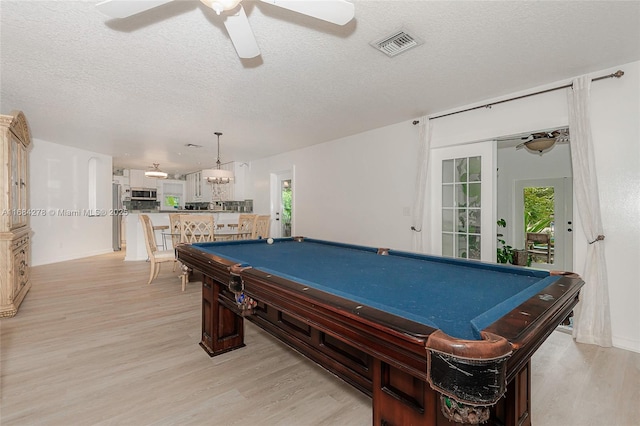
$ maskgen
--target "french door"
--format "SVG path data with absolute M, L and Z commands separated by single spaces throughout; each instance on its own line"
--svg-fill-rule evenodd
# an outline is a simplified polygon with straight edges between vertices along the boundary
M 449 257 L 473 259 L 492 262 L 496 261 L 496 214 L 495 210 L 496 180 L 496 141 L 488 141 L 473 144 L 433 149 L 431 153 L 431 192 L 432 196 L 431 243 L 431 253 Z

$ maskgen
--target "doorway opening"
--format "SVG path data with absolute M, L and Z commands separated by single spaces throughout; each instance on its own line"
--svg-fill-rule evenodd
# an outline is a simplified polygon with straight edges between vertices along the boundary
M 568 178 L 520 180 L 515 182 L 515 193 L 514 204 L 516 219 L 516 238 L 527 251 L 532 267 L 543 269 L 563 270 L 568 271 L 572 270 L 572 180 Z
M 294 192 L 294 169 L 271 174 L 271 217 L 274 218 L 271 235 L 277 238 L 289 237 L 293 235 L 295 223 L 294 212 L 295 199 Z
M 291 230 L 292 208 L 292 179 L 281 180 L 280 196 L 281 204 L 281 210 L 282 214 L 280 222 L 281 222 L 281 237 L 289 237 L 292 235 Z
M 554 225 L 555 195 L 554 186 L 543 186 L 541 187 L 527 187 L 523 188 L 524 218 L 525 244 L 530 260 L 532 264 L 543 263 L 554 264 L 555 223 Z
M 506 219 L 507 226 L 496 231 L 504 234 L 503 238 L 509 246 L 522 251 L 526 258 L 531 257 L 530 267 L 538 269 L 573 271 L 573 188 L 570 143 L 557 143 L 550 149 L 542 154 L 536 154 L 517 148 L 522 142 L 522 134 L 509 137 L 499 138 L 498 147 L 498 178 L 497 217 Z M 570 327 L 571 318 L 567 318 L 562 325 Z

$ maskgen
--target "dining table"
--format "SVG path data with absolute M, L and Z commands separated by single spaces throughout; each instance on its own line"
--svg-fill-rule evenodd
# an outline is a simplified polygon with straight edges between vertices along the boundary
M 226 229 L 222 228 L 223 229 L 215 229 L 214 234 L 213 241 L 223 241 L 246 240 L 251 239 L 252 231 L 239 231 L 233 228 Z M 163 246 L 167 249 L 171 249 L 176 247 L 169 247 L 172 245 L 173 237 L 177 237 L 178 241 L 181 235 L 182 234 L 178 233 L 167 232 L 161 232 L 162 238 L 162 242 Z

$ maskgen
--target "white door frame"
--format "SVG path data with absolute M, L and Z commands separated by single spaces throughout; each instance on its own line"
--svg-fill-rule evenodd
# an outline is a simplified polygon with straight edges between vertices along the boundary
M 271 220 L 270 235 L 275 238 L 280 238 L 282 235 L 281 220 L 281 208 L 282 204 L 280 188 L 283 180 L 291 180 L 292 188 L 292 206 L 291 229 L 292 235 L 295 235 L 295 192 L 296 188 L 295 181 L 295 165 L 291 169 L 270 173 L 270 212 Z

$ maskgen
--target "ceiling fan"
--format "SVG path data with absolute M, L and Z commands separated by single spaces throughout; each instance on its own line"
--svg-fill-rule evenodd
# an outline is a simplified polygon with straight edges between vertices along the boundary
M 524 142 L 516 146 L 516 149 L 526 148 L 530 151 L 542 154 L 544 151 L 549 149 L 557 143 L 568 143 L 570 140 L 568 129 L 560 129 L 550 132 L 541 132 L 532 134 L 527 137 L 523 137 Z
M 204 4 L 212 9 L 219 15 L 224 14 L 224 24 L 230 38 L 240 58 L 252 58 L 259 55 L 260 51 L 240 0 L 199 0 Z M 266 3 L 338 25 L 344 25 L 354 18 L 354 4 L 345 0 L 260 0 Z M 175 0 L 105 0 L 96 5 L 99 11 L 113 18 L 125 18 L 170 2 Z

